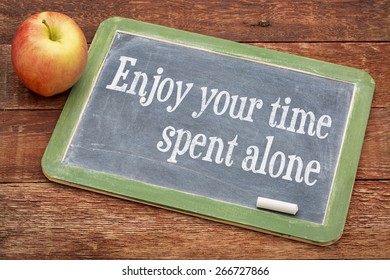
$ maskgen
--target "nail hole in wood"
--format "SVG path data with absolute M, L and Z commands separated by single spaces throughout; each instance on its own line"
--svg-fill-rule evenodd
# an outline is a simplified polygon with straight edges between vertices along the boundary
M 259 21 L 258 24 L 260 27 L 266 27 L 270 26 L 270 22 L 267 20 L 263 19 Z

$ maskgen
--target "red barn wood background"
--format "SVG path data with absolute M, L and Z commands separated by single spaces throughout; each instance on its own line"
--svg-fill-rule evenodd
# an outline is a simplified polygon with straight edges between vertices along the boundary
M 103 1 L 65 0 L 47 1 L 10 1 L 0 0 L 0 259 L 243 259 L 390 259 L 390 45 L 390 1 L 284 1 L 280 0 L 260 1 L 161 1 Z M 81 27 L 90 43 L 100 23 L 111 16 L 120 16 L 290 53 L 353 67 L 367 71 L 375 79 L 376 87 L 369 121 L 344 233 L 341 239 L 331 246 L 321 247 L 223 224 L 49 182 L 42 173 L 40 161 L 69 92 L 50 98 L 44 98 L 32 93 L 21 84 L 12 68 L 10 54 L 12 38 L 19 25 L 30 15 L 45 10 L 54 10 L 71 16 Z

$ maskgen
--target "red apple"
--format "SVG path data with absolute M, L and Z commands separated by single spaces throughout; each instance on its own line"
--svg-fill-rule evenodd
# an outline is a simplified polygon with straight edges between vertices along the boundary
M 12 42 L 11 57 L 13 66 L 17 75 L 26 87 L 39 94 L 45 96 L 51 96 L 62 92 L 73 86 L 80 78 L 86 66 L 88 54 L 88 49 L 85 37 L 82 31 L 79 27 L 69 16 L 56 12 L 44 12 L 30 16 L 24 21 L 16 33 Z

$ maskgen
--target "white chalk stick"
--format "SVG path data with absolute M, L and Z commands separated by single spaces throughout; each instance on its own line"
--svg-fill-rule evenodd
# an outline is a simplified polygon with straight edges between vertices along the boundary
M 296 204 L 286 202 L 267 198 L 262 197 L 258 197 L 256 207 L 259 208 L 271 210 L 285 213 L 295 215 L 298 211 L 298 205 Z

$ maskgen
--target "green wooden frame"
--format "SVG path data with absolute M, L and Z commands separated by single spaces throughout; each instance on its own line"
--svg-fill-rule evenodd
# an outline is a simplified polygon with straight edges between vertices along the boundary
M 351 68 L 234 42 L 127 19 L 115 17 L 102 22 L 90 47 L 88 64 L 83 76 L 73 88 L 61 115 L 42 159 L 42 168 L 44 173 L 50 180 L 91 190 L 127 199 L 133 200 L 243 227 L 322 245 L 326 245 L 335 241 L 342 235 L 354 183 L 374 89 L 374 81 L 366 72 Z M 192 47 L 278 66 L 355 84 L 355 90 L 333 183 L 331 188 L 328 207 L 323 224 L 314 223 L 275 213 L 253 209 L 186 193 L 159 186 L 136 181 L 110 174 L 98 172 L 64 164 L 63 159 L 93 88 L 95 80 L 111 44 L 112 39 L 117 30 Z

